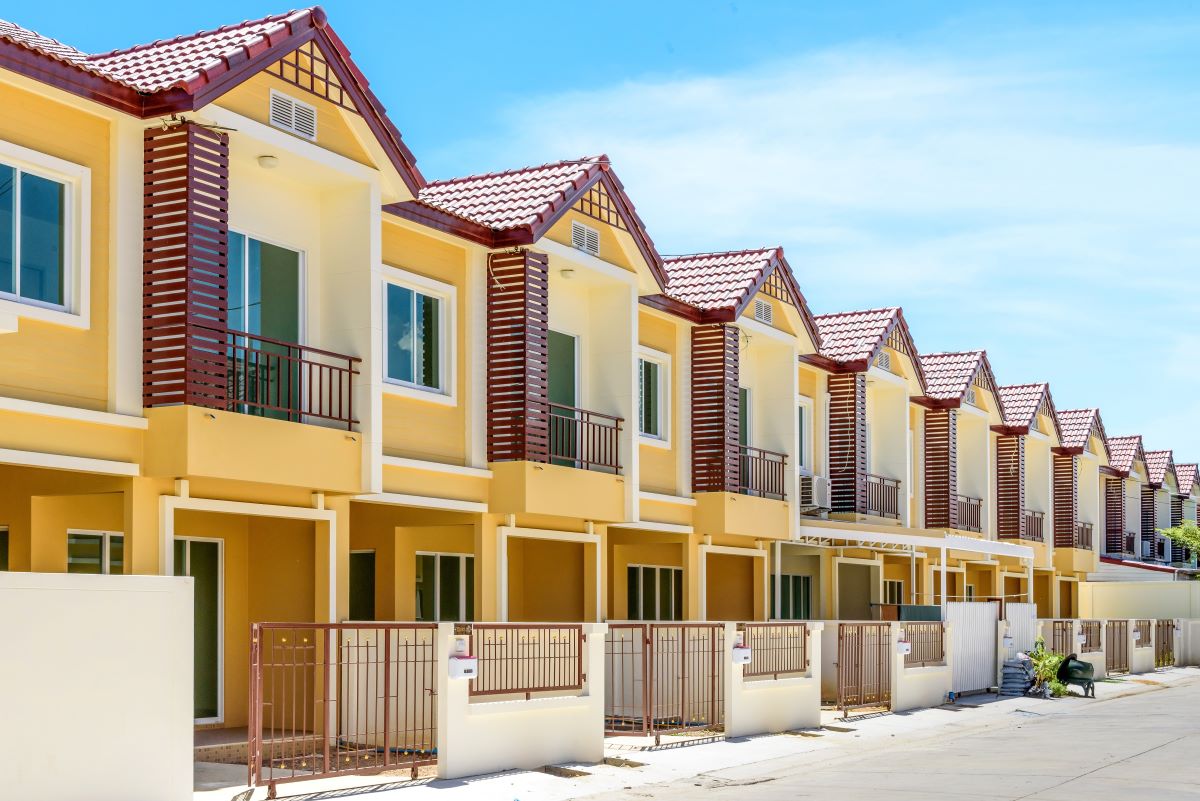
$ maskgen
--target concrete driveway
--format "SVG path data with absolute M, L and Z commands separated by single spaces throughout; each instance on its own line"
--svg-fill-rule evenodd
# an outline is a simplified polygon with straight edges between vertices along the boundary
M 1153 674 L 1123 680 L 1129 690 L 1152 690 L 1133 694 L 1118 691 L 1099 701 L 1022 702 L 990 716 L 985 726 L 950 726 L 942 733 L 907 742 L 903 733 L 855 744 L 855 732 L 827 732 L 823 738 L 845 738 L 834 748 L 703 773 L 695 777 L 588 797 L 592 799 L 751 799 L 758 801 L 809 799 L 916 801 L 920 799 L 1052 799 L 1056 801 L 1200 798 L 1200 680 L 1156 688 Z M 985 708 L 942 713 L 948 717 L 978 714 Z M 875 726 L 876 721 L 862 721 L 860 730 Z

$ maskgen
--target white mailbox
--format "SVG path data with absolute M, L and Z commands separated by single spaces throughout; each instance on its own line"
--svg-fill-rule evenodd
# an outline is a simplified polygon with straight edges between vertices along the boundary
M 1139 641 L 1141 637 L 1141 631 L 1135 627 L 1132 632 L 1134 641 Z
M 471 656 L 460 656 L 452 655 L 449 659 L 449 675 L 451 679 L 463 679 L 472 680 L 476 678 L 478 670 L 478 661 L 477 657 Z
M 1004 635 L 1002 642 L 1004 649 L 1012 649 L 1014 646 L 1014 639 L 1012 635 Z
M 1085 634 L 1082 632 L 1078 632 L 1075 637 L 1077 644 L 1081 646 L 1085 644 L 1087 639 Z
M 749 646 L 737 645 L 732 648 L 732 663 L 736 665 L 741 664 L 749 664 L 752 660 L 752 650 Z
M 911 642 L 900 640 L 897 643 L 897 653 L 900 655 L 907 655 L 911 654 L 912 648 Z

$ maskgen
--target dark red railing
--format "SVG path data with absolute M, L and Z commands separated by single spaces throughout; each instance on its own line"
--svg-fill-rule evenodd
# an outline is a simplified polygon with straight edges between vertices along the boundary
M 1076 527 L 1074 542 L 1074 547 L 1078 549 L 1091 550 L 1093 546 L 1093 525 L 1090 523 L 1079 523 Z
M 356 421 L 353 408 L 353 386 L 360 358 L 235 330 L 191 324 L 192 339 L 197 344 L 207 341 L 208 347 L 222 354 L 226 366 L 224 381 L 213 381 L 215 401 L 229 411 L 300 421 L 312 419 L 336 423 L 352 428 Z
M 621 469 L 619 449 L 619 440 L 623 418 L 554 403 L 548 403 L 548 429 L 549 459 L 552 464 L 561 464 L 582 469 L 619 473 Z
M 1045 513 L 1038 511 L 1025 511 L 1025 532 L 1023 539 L 1039 542 L 1044 542 L 1044 535 Z
M 1051 620 L 1051 651 L 1065 656 L 1076 652 L 1073 634 L 1073 620 Z
M 742 670 L 745 678 L 757 677 L 762 678 L 769 677 L 775 679 L 807 673 L 809 665 L 807 642 L 808 632 L 806 623 L 745 623 L 744 628 L 744 644 L 751 648 L 751 663 Z
M 975 532 L 982 532 L 982 500 L 968 496 L 957 495 L 958 511 L 958 529 Z
M 940 622 L 924 622 L 908 621 L 903 623 L 904 636 L 912 649 L 905 656 L 905 667 L 922 667 L 939 664 L 945 661 L 944 640 L 944 625 Z
M 484 696 L 522 694 L 528 699 L 536 692 L 557 692 L 583 689 L 584 681 L 583 650 L 586 637 L 580 624 L 471 624 L 471 654 L 479 660 L 478 678 L 471 682 L 470 696 Z
M 1084 620 L 1080 622 L 1081 631 L 1084 638 L 1081 648 L 1081 653 L 1094 653 L 1102 650 L 1101 639 L 1102 623 L 1098 620 Z
M 897 519 L 900 517 L 900 495 L 901 481 L 867 473 L 862 476 L 866 486 L 866 514 Z
M 783 500 L 786 498 L 785 482 L 787 458 L 786 454 L 747 446 L 739 446 L 740 471 L 739 486 L 740 494 Z

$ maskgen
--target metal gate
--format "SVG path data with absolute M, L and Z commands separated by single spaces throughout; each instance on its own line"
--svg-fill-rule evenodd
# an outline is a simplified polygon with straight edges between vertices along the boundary
M 846 713 L 852 708 L 863 707 L 891 707 L 891 627 L 889 623 L 840 623 L 838 635 L 837 670 L 837 708 Z
M 618 623 L 610 624 L 605 643 L 605 734 L 654 736 L 657 742 L 661 734 L 695 730 L 720 730 L 724 725 L 725 628 L 723 623 Z
M 1173 667 L 1175 663 L 1175 651 L 1174 647 L 1175 623 L 1174 619 L 1160 619 L 1155 622 L 1154 640 L 1155 650 L 1155 668 Z
M 951 602 L 946 605 L 947 622 L 951 625 L 952 689 L 957 694 L 985 691 L 997 685 L 997 634 L 1000 605 L 996 602 Z
M 249 785 L 268 785 L 271 798 L 276 784 L 343 774 L 373 773 L 385 770 L 410 769 L 415 779 L 418 767 L 436 762 L 437 734 L 436 709 L 436 624 L 356 623 L 352 624 L 260 623 L 252 624 L 248 751 Z
M 1013 638 L 1013 648 L 1019 652 L 1028 652 L 1034 649 L 1038 633 L 1038 625 L 1036 604 L 1011 602 L 1005 604 L 1005 618 L 1008 630 L 1008 635 Z
M 1106 627 L 1105 640 L 1106 673 L 1126 673 L 1130 671 L 1129 650 L 1129 620 L 1109 620 Z

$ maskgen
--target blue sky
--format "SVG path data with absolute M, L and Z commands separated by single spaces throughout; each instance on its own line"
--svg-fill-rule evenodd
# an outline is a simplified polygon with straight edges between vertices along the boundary
M 1178 461 L 1200 460 L 1200 181 L 1200 10 L 1196 3 L 949 3 L 468 3 L 330 2 L 328 15 L 431 179 L 601 152 L 608 153 L 661 251 L 670 254 L 781 243 L 816 313 L 901 304 L 922 352 L 986 348 L 1002 384 L 1049 380 L 1058 408 L 1100 405 L 1109 435 L 1143 433 L 1149 448 L 1174 448 Z M 210 2 L 173 8 L 161 3 L 122 3 L 119 14 L 61 0 L 7 11 L 14 21 L 89 51 L 111 49 L 282 10 L 261 2 Z

